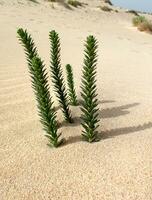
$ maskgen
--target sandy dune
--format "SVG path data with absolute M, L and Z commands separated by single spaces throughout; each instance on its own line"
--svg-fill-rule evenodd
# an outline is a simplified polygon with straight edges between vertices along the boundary
M 132 15 L 120 10 L 119 13 L 114 12 L 108 13 L 102 11 L 96 7 L 100 5 L 100 1 L 86 0 L 87 5 L 82 8 L 72 9 L 71 10 L 57 4 L 52 5 L 47 2 L 42 2 L 39 4 L 29 3 L 19 0 L 7 0 L 9 1 L 0 0 L 0 23 L 1 27 L 0 36 L 0 200 L 75 200 L 152 200 L 152 36 L 149 34 L 138 32 L 131 24 Z M 71 126 L 67 125 L 63 120 L 61 111 L 58 112 L 58 118 L 62 125 L 60 130 L 65 138 L 69 141 L 62 147 L 57 149 L 49 148 L 38 118 L 35 99 L 32 90 L 23 49 L 19 44 L 16 35 L 16 29 L 19 27 L 27 28 L 32 35 L 38 48 L 40 54 L 49 67 L 49 45 L 48 32 L 53 29 L 59 32 L 61 38 L 62 48 L 62 60 L 63 66 L 68 63 L 71 63 L 74 69 L 76 88 L 80 100 L 80 83 L 83 58 L 83 43 L 86 37 L 90 34 L 95 35 L 99 42 L 98 83 L 97 81 L 100 104 L 100 126 L 99 131 L 103 138 L 100 142 L 92 144 L 81 141 L 81 128 L 79 118 L 81 113 L 79 108 L 71 108 L 76 123 Z M 56 99 L 54 104 L 57 105 Z

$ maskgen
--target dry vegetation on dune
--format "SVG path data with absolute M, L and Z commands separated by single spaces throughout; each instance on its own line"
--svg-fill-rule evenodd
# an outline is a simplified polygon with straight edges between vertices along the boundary
M 77 0 L 44 0 L 44 1 L 52 3 L 58 3 L 62 5 L 65 5 L 63 6 L 69 8 L 69 6 L 71 6 L 76 7 L 74 8 L 80 7 L 84 5 L 86 5 L 86 4 L 81 2 Z M 27 0 L 32 2 L 35 3 L 40 3 L 36 0 Z
M 23 0 L 25 1 L 21 0 L 13 0 L 9 2 L 10 1 L 6 1 L 0 0 L 0 4 L 5 5 L 10 4 L 14 5 L 18 4 L 23 5 L 27 5 L 27 3 L 32 2 L 30 3 L 42 5 L 44 4 L 44 2 L 52 3 L 52 8 L 56 8 L 53 6 L 57 4 L 64 6 L 66 8 L 68 8 L 72 10 L 72 7 L 78 8 L 79 7 L 84 7 L 92 4 L 92 2 L 90 1 L 87 2 L 86 0 L 85 1 L 77 0 Z M 112 5 L 111 1 L 107 0 L 103 0 L 99 1 L 95 0 L 96 2 L 95 1 L 96 6 L 97 4 L 102 7 L 104 11 L 108 11 L 108 8 L 114 10 L 112 9 L 113 3 Z
M 108 4 L 112 6 L 113 5 L 111 1 L 109 0 L 104 0 L 104 3 Z
M 138 25 L 138 30 L 147 32 L 152 34 L 152 22 L 148 21 L 144 21 L 146 22 L 142 22 L 142 23 Z
M 38 3 L 38 1 L 36 0 L 27 0 L 33 2 L 34 3 Z
M 80 1 L 74 0 L 68 0 L 67 3 L 72 6 L 75 7 L 82 6 L 83 5 Z
M 100 9 L 103 11 L 108 12 L 110 12 L 114 9 L 109 8 L 111 7 L 105 6 L 100 6 Z
M 132 21 L 133 25 L 137 27 L 139 29 L 137 30 L 144 31 L 150 33 L 152 33 L 152 22 L 149 20 L 144 16 L 136 16 L 138 17 L 134 17 Z
M 134 10 L 129 10 L 125 12 L 128 13 L 132 14 L 136 16 L 139 16 L 138 12 Z

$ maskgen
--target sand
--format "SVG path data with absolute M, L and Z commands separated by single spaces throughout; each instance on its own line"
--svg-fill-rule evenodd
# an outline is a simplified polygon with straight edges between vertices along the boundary
M 101 200 L 152 200 L 152 35 L 140 32 L 131 25 L 132 14 L 127 14 L 120 8 L 118 13 L 114 12 L 104 12 L 99 9 L 100 1 L 93 0 L 83 1 L 89 4 L 81 8 L 68 9 L 61 5 L 54 3 L 53 5 L 41 0 L 40 4 L 28 3 L 25 1 L 10 0 L 8 1 L 0 0 L 0 81 L 0 200 L 7 200 Z M 81 128 L 79 118 L 81 114 L 79 107 L 71 107 L 75 124 L 71 125 L 67 125 L 63 120 L 62 113 L 58 110 L 58 119 L 62 125 L 60 129 L 63 137 L 67 139 L 67 143 L 63 146 L 57 149 L 47 147 L 47 139 L 38 118 L 35 98 L 32 90 L 28 71 L 23 49 L 17 40 L 16 31 L 18 27 L 27 28 L 32 35 L 38 48 L 39 53 L 47 65 L 49 74 L 49 46 L 48 31 L 55 29 L 59 34 L 61 39 L 62 49 L 62 61 L 63 67 L 68 63 L 72 64 L 74 72 L 76 89 L 79 99 L 81 99 L 80 92 L 80 84 L 83 59 L 83 44 L 86 37 L 91 34 L 95 35 L 99 42 L 98 73 L 97 82 L 100 113 L 100 123 L 99 132 L 103 139 L 97 143 L 90 144 L 81 140 Z M 55 106 L 59 105 L 54 97 Z

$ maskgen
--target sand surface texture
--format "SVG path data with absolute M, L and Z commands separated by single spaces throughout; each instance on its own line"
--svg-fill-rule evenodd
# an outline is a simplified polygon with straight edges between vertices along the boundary
M 122 9 L 117 12 L 103 12 L 97 6 L 101 5 L 101 1 L 91 0 L 82 1 L 88 4 L 83 7 L 69 9 L 57 3 L 52 4 L 42 0 L 37 4 L 31 2 L 18 0 L 0 0 L 0 200 L 7 200 L 127 200 L 152 200 L 152 35 L 139 32 L 131 25 L 132 14 L 126 14 Z M 98 73 L 98 93 L 100 113 L 100 124 L 99 133 L 103 135 L 103 139 L 97 143 L 90 144 L 81 140 L 81 128 L 79 118 L 81 114 L 79 107 L 71 107 L 73 116 L 75 123 L 71 125 L 66 124 L 63 119 L 61 111 L 58 111 L 58 119 L 62 125 L 60 129 L 62 133 L 63 137 L 67 139 L 67 143 L 63 146 L 57 149 L 47 147 L 47 138 L 44 137 L 44 132 L 38 118 L 35 98 L 32 89 L 27 66 L 23 49 L 17 40 L 16 30 L 20 27 L 26 28 L 32 35 L 38 48 L 39 53 L 44 60 L 48 67 L 49 73 L 49 52 L 50 48 L 48 36 L 49 31 L 54 29 L 60 34 L 62 49 L 62 61 L 63 67 L 68 63 L 72 64 L 73 68 L 77 94 L 79 99 L 81 99 L 80 92 L 81 70 L 82 70 L 84 42 L 86 36 L 91 34 L 95 35 L 99 42 Z M 55 106 L 58 106 L 56 98 L 54 98 Z

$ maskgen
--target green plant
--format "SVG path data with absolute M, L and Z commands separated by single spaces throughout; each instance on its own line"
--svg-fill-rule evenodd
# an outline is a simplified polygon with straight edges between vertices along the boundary
M 132 21 L 133 25 L 136 26 L 137 26 L 142 23 L 147 21 L 147 19 L 143 16 L 139 15 L 141 16 L 134 17 Z
M 30 36 L 27 32 L 27 30 L 23 30 L 22 28 L 18 29 L 17 34 L 18 34 L 18 38 L 21 44 L 23 45 L 26 56 L 26 58 L 28 63 L 29 71 L 32 65 L 32 59 L 36 56 L 38 56 L 37 49 L 35 46 L 34 42 L 31 36 L 31 34 Z
M 96 75 L 97 55 L 97 40 L 93 37 L 95 36 L 88 36 L 85 45 L 85 56 L 83 70 L 82 83 L 81 87 L 82 91 L 81 93 L 82 99 L 82 105 L 81 109 L 82 113 L 83 113 L 81 117 L 82 121 L 82 125 L 84 129 L 82 134 L 87 141 L 89 142 L 93 142 L 98 140 L 98 132 L 95 130 L 98 128 L 98 124 L 97 123 L 99 122 L 98 115 L 98 107 L 97 109 L 98 103 L 96 90 Z
M 51 67 L 52 80 L 54 84 L 54 88 L 61 107 L 66 121 L 67 121 L 70 123 L 72 123 L 71 112 L 70 112 L 68 99 L 63 77 L 62 72 L 60 60 L 60 42 L 58 34 L 54 30 L 50 32 L 49 36 L 51 44 L 51 62 L 50 69 Z
M 68 2 L 67 3 L 72 6 L 75 7 L 82 6 L 82 3 L 76 0 L 68 0 Z
M 66 67 L 67 78 L 68 88 L 69 95 L 70 103 L 75 106 L 78 105 L 77 98 L 74 86 L 74 81 L 72 68 L 70 64 L 67 64 Z
M 53 107 L 53 103 L 50 96 L 48 83 L 47 78 L 48 78 L 47 75 L 44 64 L 43 63 L 40 58 L 36 57 L 35 56 L 32 60 L 32 66 L 30 71 L 32 82 L 32 86 L 34 90 L 38 104 L 38 105 L 40 120 L 47 134 L 45 135 L 49 140 L 50 144 L 49 145 L 56 147 L 60 146 L 63 142 L 65 140 L 59 140 L 59 138 L 61 135 L 62 134 L 58 134 L 58 131 L 56 117 L 56 112 L 55 112 Z
M 55 146 L 56 147 L 60 145 L 63 141 L 64 140 L 59 140 L 60 134 L 57 134 L 57 129 L 56 114 L 53 108 L 53 103 L 50 96 L 48 83 L 47 78 L 47 74 L 45 70 L 45 67 L 43 63 L 40 58 L 38 58 L 37 50 L 34 44 L 34 42 L 30 35 L 28 34 L 26 30 L 21 29 L 17 29 L 19 30 L 17 31 L 19 40 L 23 46 L 24 48 L 28 63 L 28 66 L 32 81 L 32 84 L 38 105 L 39 114 L 41 123 L 42 123 L 43 127 L 47 134 L 46 137 L 48 137 L 51 145 Z

